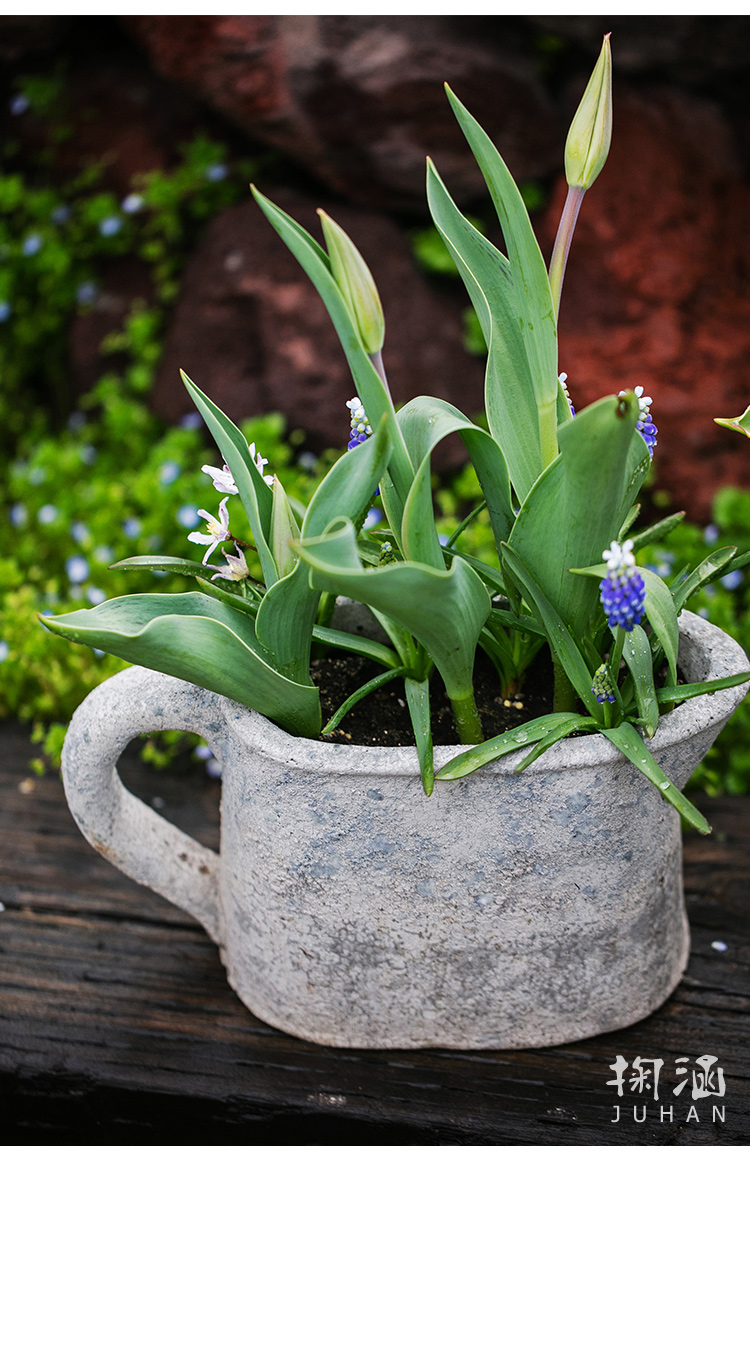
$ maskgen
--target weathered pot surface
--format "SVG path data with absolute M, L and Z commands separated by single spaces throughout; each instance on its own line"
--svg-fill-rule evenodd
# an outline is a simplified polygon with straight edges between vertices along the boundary
M 273 1026 L 317 1043 L 363 1048 L 518 1048 L 565 1043 L 632 1024 L 657 1008 L 675 988 L 688 961 L 689 937 L 683 897 L 681 830 L 678 816 L 657 790 L 600 735 L 559 743 L 519 777 L 513 773 L 521 754 L 513 754 L 461 781 L 438 783 L 430 799 L 421 791 L 416 749 L 360 747 L 293 738 L 255 712 L 175 678 L 133 667 L 94 690 L 73 717 L 62 758 L 65 789 L 74 818 L 91 844 L 121 869 L 194 915 L 219 945 L 230 984 L 252 1012 Z M 221 855 L 201 847 L 124 790 L 115 768 L 120 752 L 136 734 L 173 727 L 204 735 L 223 767 Z M 650 747 L 671 780 L 682 787 L 746 693 L 744 686 L 687 701 L 664 718 Z M 680 617 L 680 666 L 689 682 L 721 677 L 748 667 L 737 642 L 691 613 Z M 436 748 L 436 768 L 462 750 Z

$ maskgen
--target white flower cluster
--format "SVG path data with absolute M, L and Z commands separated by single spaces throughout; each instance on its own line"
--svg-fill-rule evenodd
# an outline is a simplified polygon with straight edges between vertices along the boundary
M 567 373 L 563 372 L 559 374 L 558 379 L 569 407 L 573 415 L 575 415 L 575 410 L 567 386 Z
M 639 421 L 643 422 L 647 421 L 650 415 L 650 408 L 653 401 L 652 397 L 644 396 L 644 387 L 639 385 L 635 387 L 633 391 L 639 402 Z M 620 390 L 618 396 L 623 397 L 627 390 Z
M 632 541 L 627 540 L 621 545 L 614 539 L 609 549 L 605 549 L 601 555 L 606 562 L 609 572 L 618 571 L 632 573 L 635 567 L 635 560 Z

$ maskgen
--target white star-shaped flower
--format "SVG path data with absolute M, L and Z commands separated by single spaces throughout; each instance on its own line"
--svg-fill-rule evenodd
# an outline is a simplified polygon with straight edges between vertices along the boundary
M 199 510 L 197 514 L 206 521 L 208 531 L 205 534 L 197 531 L 192 532 L 187 536 L 189 541 L 202 544 L 208 541 L 209 545 L 203 558 L 203 565 L 207 563 L 208 558 L 219 544 L 231 536 L 226 502 L 229 497 L 225 497 L 220 503 L 218 519 L 204 510 Z
M 217 491 L 227 493 L 233 495 L 238 494 L 238 489 L 234 480 L 232 473 L 227 464 L 223 461 L 221 470 L 209 465 L 203 465 L 201 471 L 209 475 L 212 479 L 213 484 Z
M 236 543 L 236 556 L 228 553 L 222 548 L 222 553 L 227 563 L 223 566 L 212 567 L 217 573 L 230 580 L 237 581 L 247 578 L 250 574 L 244 554 L 240 550 Z
M 602 556 L 607 563 L 608 571 L 614 571 L 626 567 L 635 567 L 635 559 L 632 547 L 632 541 L 626 540 L 623 544 L 619 544 L 617 540 L 613 540 L 610 548 L 603 551 Z

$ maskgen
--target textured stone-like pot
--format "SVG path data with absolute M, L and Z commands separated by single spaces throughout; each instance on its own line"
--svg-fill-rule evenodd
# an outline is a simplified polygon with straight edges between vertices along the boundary
M 293 738 L 255 712 L 178 679 L 133 667 L 96 689 L 76 712 L 66 740 L 62 768 L 69 805 L 87 840 L 122 870 L 194 915 L 218 944 L 231 986 L 257 1016 L 280 1029 L 323 1044 L 371 1048 L 516 1048 L 563 1043 L 628 1025 L 654 1011 L 674 989 L 687 963 L 689 940 L 682 890 L 680 821 L 658 791 L 600 735 L 563 742 L 516 777 L 516 753 L 457 783 L 439 783 L 428 800 L 420 788 L 416 749 L 350 746 Z M 223 766 L 221 855 L 198 845 L 125 790 L 114 768 L 125 744 L 140 732 L 178 727 L 203 734 Z M 740 687 L 688 701 L 664 718 L 650 747 L 671 779 L 683 786 L 746 692 Z M 680 666 L 689 682 L 723 676 L 747 668 L 747 657 L 733 640 L 695 615 L 681 617 Z M 437 767 L 461 750 L 437 748 Z

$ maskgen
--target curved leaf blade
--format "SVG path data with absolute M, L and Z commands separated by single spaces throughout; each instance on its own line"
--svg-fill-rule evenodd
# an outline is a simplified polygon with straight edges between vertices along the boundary
M 514 306 L 527 354 L 539 410 L 543 462 L 548 462 L 556 450 L 557 360 L 557 336 L 553 301 L 546 267 L 523 200 L 514 180 L 497 149 L 479 124 L 446 85 L 447 95 L 457 119 L 481 170 L 493 201 L 503 233 L 512 270 Z
M 546 715 L 527 722 L 523 725 L 507 731 L 456 756 L 436 773 L 436 781 L 458 779 L 470 774 L 479 768 L 507 754 L 520 750 L 529 745 L 542 740 L 556 727 L 567 724 L 572 718 L 578 719 L 572 713 L 560 712 Z
M 423 789 L 427 797 L 432 794 L 434 786 L 433 744 L 430 717 L 430 693 L 429 680 L 418 681 L 406 676 L 404 683 L 408 707 L 415 737 Z
M 425 648 L 439 670 L 451 700 L 459 699 L 472 689 L 472 676 L 477 640 L 490 609 L 490 600 L 484 585 L 469 565 L 456 555 L 449 570 L 438 571 L 418 562 L 398 562 L 379 568 L 365 570 L 358 555 L 355 533 L 350 521 L 345 520 L 340 529 L 315 540 L 309 539 L 296 545 L 301 556 L 310 568 L 310 581 L 315 590 L 332 590 L 362 602 L 404 628 Z
M 620 751 L 659 791 L 678 811 L 684 819 L 704 835 L 711 833 L 711 828 L 706 819 L 666 776 L 647 748 L 634 726 L 627 721 L 615 728 L 601 728 L 600 732 L 608 738 Z
M 317 688 L 304 686 L 286 678 L 268 664 L 255 635 L 252 617 L 202 593 L 178 595 L 131 595 L 107 601 L 96 608 L 41 619 L 50 630 L 71 640 L 105 650 L 130 662 L 167 673 L 220 694 L 262 713 L 292 734 L 316 738 L 320 729 L 320 702 Z
M 659 716 L 659 705 L 654 684 L 653 661 L 649 640 L 641 626 L 636 625 L 631 632 L 625 632 L 623 646 L 623 656 L 632 676 L 637 707 L 648 738 L 653 738 L 658 726 Z
M 393 454 L 389 469 L 402 508 L 413 478 L 413 468 L 397 422 L 394 410 L 384 387 L 363 345 L 349 307 L 332 274 L 327 256 L 311 236 L 288 215 L 253 187 L 254 198 L 279 235 L 308 275 L 324 303 L 336 330 L 360 397 L 366 409 L 371 425 L 378 425 L 383 415 L 387 417 L 393 444 Z M 390 519 L 396 533 L 400 529 L 400 510 L 397 519 Z
M 641 437 L 633 434 L 640 407 L 633 393 L 623 397 L 606 397 L 581 411 L 574 419 L 559 427 L 560 453 L 536 483 L 522 505 L 508 542 L 527 567 L 565 624 L 579 641 L 590 628 L 598 600 L 597 593 L 572 571 L 601 560 L 602 552 L 617 537 L 630 488 L 632 440 L 637 438 L 646 457 L 647 453 Z
M 504 565 L 508 567 L 514 580 L 533 612 L 538 614 L 545 628 L 552 651 L 584 704 L 597 721 L 601 720 L 602 711 L 592 691 L 592 674 L 572 634 L 540 586 L 510 545 L 506 544 L 502 548 Z
M 528 357 L 514 303 L 512 269 L 507 259 L 460 213 L 432 163 L 428 158 L 427 188 L 428 202 L 434 222 L 458 268 L 478 316 L 488 350 L 485 380 L 485 396 L 488 422 L 492 436 L 501 447 L 513 485 L 520 499 L 524 499 L 544 467 L 536 395 Z
M 536 760 L 555 744 L 568 737 L 573 733 L 585 730 L 599 730 L 599 723 L 590 717 L 570 713 L 568 722 L 552 727 L 548 732 L 524 758 L 514 770 L 518 775 L 525 770 Z
M 510 483 L 505 459 L 499 446 L 490 434 L 475 425 L 456 408 L 441 399 L 430 397 L 416 397 L 399 411 L 398 419 L 411 454 L 417 463 L 421 463 L 437 444 L 449 434 L 455 432 L 461 436 L 476 472 L 487 505 L 497 547 L 509 537 L 515 518 L 511 500 Z
M 737 686 L 750 680 L 750 671 L 704 682 L 666 686 L 658 689 L 656 694 L 659 705 L 672 705 L 705 694 L 711 695 L 715 692 Z
M 204 420 L 233 476 L 252 531 L 266 585 L 271 586 L 277 578 L 278 572 L 269 546 L 272 510 L 272 492 L 252 458 L 246 439 L 239 429 L 194 383 L 182 370 L 181 375 L 188 392 Z
M 314 622 L 317 614 L 318 597 L 310 587 L 306 568 L 298 559 L 294 570 L 268 590 L 259 607 L 256 622 L 256 634 L 281 672 L 301 683 L 310 683 L 309 664 Z M 392 449 L 387 420 L 384 416 L 374 435 L 356 449 L 346 454 L 336 462 L 316 490 L 306 512 L 301 531 L 302 538 L 323 534 L 333 519 L 345 515 L 356 519 L 362 514 L 387 468 Z

